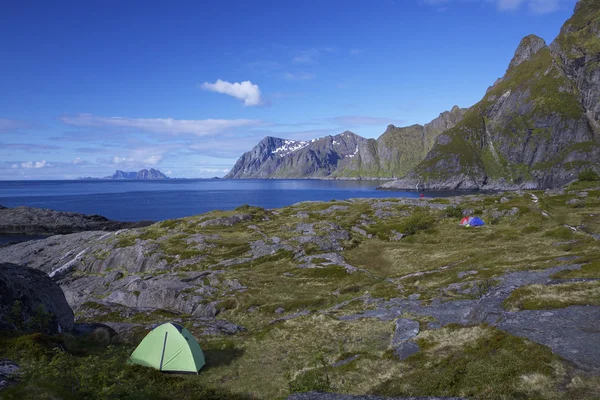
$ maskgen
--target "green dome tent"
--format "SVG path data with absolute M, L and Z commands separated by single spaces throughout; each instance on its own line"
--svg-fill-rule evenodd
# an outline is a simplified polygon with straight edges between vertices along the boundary
M 131 355 L 128 361 L 129 364 L 136 364 L 151 367 L 164 372 L 189 373 L 197 373 L 205 364 L 205 358 L 200 346 L 192 334 L 187 329 L 180 325 L 173 323 L 165 323 L 153 329 L 141 342 Z

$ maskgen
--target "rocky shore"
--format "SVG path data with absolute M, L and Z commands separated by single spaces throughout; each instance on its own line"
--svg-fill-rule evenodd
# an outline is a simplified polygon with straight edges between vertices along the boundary
M 57 211 L 30 207 L 22 207 L 8 208 L 0 205 L 0 235 L 42 235 L 65 234 L 86 231 L 116 231 L 122 229 L 128 229 L 142 227 L 155 223 L 152 221 L 127 222 L 117 221 L 113 221 L 99 215 L 87 215 L 78 213 Z

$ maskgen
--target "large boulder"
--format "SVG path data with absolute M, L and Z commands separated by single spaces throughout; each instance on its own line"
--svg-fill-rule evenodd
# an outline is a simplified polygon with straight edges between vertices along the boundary
M 70 331 L 74 323 L 74 315 L 65 298 L 63 291 L 46 273 L 38 270 L 10 263 L 0 263 L 0 330 L 7 331 L 15 331 L 21 333 L 39 332 L 50 333 L 57 333 L 63 331 Z

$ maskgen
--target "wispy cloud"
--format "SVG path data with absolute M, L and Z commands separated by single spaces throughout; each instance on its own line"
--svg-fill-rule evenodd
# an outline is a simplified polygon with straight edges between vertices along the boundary
M 554 12 L 560 8 L 560 0 L 495 0 L 496 3 L 499 10 L 507 10 L 511 11 L 519 9 L 521 6 L 526 5 L 529 11 L 535 14 L 544 14 Z
M 19 150 L 32 153 L 46 153 L 50 151 L 57 150 L 61 149 L 61 147 L 53 145 L 49 145 L 28 143 L 4 143 L 0 142 L 0 149 Z
M 317 64 L 321 56 L 327 53 L 331 53 L 336 52 L 336 48 L 330 47 L 324 47 L 320 48 L 311 48 L 303 50 L 298 51 L 292 59 L 292 64 L 307 64 L 311 65 L 313 64 Z
M 205 90 L 228 95 L 244 101 L 244 106 L 258 106 L 263 104 L 261 97 L 261 92 L 259 86 L 249 81 L 244 81 L 240 83 L 236 82 L 232 83 L 218 79 L 214 84 L 206 82 L 201 85 L 201 88 Z
M 562 5 L 574 4 L 576 0 L 420 0 L 422 4 L 424 4 L 435 7 L 439 10 L 444 10 L 453 4 L 478 4 L 485 3 L 494 5 L 499 11 L 516 11 L 525 7 L 530 13 L 537 15 L 551 13 L 560 9 Z
M 17 131 L 21 129 L 26 129 L 34 127 L 35 125 L 29 122 L 20 120 L 4 118 L 0 118 L 0 133 L 12 133 Z
M 192 134 L 198 136 L 207 136 L 216 135 L 226 131 L 238 128 L 258 126 L 263 123 L 257 120 L 239 119 L 232 120 L 218 119 L 192 120 L 184 120 L 168 118 L 139 118 L 117 117 L 108 117 L 96 116 L 89 114 L 78 114 L 71 116 L 64 116 L 60 118 L 63 123 L 70 126 L 90 128 L 114 128 L 142 132 L 173 135 L 182 134 Z
M 286 72 L 285 74 L 284 72 L 284 79 L 291 81 L 303 81 L 310 80 L 314 79 L 316 75 L 312 73 L 304 72 L 300 72 L 294 73 L 290 72 Z
M 379 117 L 357 116 L 337 116 L 339 117 L 327 118 L 327 121 L 339 124 L 341 126 L 355 126 L 376 125 L 403 124 L 404 121 L 396 119 L 385 118 Z
M 349 51 L 350 55 L 359 55 L 363 53 L 364 51 L 361 49 L 352 49 Z

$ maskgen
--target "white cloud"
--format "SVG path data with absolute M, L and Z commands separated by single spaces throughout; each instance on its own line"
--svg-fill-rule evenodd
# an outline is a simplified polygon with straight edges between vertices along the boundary
M 10 168 L 12 169 L 16 169 L 19 168 L 18 164 L 12 164 Z
M 25 169 L 31 169 L 35 168 L 36 169 L 48 167 L 51 165 L 44 160 L 35 162 L 29 161 L 21 163 L 21 167 Z
M 261 93 L 259 86 L 249 81 L 244 81 L 240 83 L 236 82 L 232 83 L 218 79 L 214 84 L 206 82 L 201 85 L 202 89 L 231 96 L 244 101 L 244 106 L 258 106 L 262 104 Z
M 134 163 L 134 162 L 133 158 L 127 158 L 118 156 L 114 156 L 112 159 L 112 164 L 117 165 L 129 165 Z
M 72 126 L 91 128 L 114 128 L 134 130 L 159 134 L 193 134 L 199 136 L 205 136 L 216 135 L 235 128 L 248 127 L 261 125 L 262 121 L 243 119 L 228 120 L 220 119 L 190 120 L 184 120 L 168 118 L 144 118 L 110 117 L 94 116 L 90 114 L 78 114 L 73 116 L 66 116 L 59 118 L 63 123 Z
M 315 74 L 310 73 L 302 72 L 295 73 L 287 72 L 285 74 L 284 72 L 284 77 L 286 80 L 293 81 L 311 80 L 315 78 Z
M 86 162 L 79 157 L 78 157 L 72 161 L 72 163 L 78 165 L 83 164 Z
M 363 50 L 359 49 L 351 49 L 349 53 L 352 55 L 359 55 L 363 53 Z
M 165 172 L 165 175 L 170 175 L 168 176 L 172 175 L 172 171 L 170 170 L 169 170 Z

